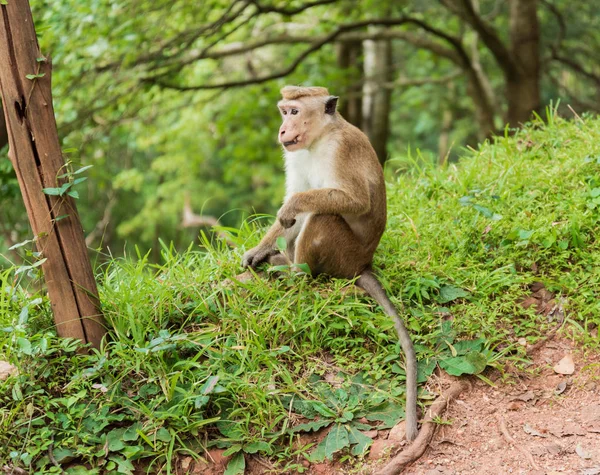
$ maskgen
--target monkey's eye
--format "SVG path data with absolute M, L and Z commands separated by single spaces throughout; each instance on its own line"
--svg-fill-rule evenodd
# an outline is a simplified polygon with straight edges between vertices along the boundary
M 296 115 L 298 114 L 298 110 L 296 109 L 292 109 L 291 112 L 292 115 Z
M 287 115 L 287 110 L 284 109 L 281 111 L 283 115 Z

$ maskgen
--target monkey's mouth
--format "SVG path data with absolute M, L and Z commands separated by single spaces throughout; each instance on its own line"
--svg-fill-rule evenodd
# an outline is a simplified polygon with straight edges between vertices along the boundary
M 291 146 L 289 145 L 294 145 L 298 143 L 298 135 L 297 137 L 290 141 L 283 142 L 283 146 L 286 147 Z

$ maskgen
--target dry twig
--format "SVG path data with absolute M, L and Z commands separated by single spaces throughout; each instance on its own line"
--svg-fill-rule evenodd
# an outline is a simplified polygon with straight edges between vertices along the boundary
M 539 470 L 540 468 L 535 462 L 533 458 L 532 454 L 525 449 L 514 440 L 508 431 L 505 420 L 498 412 L 495 416 L 502 434 L 508 443 L 512 445 L 524 455 L 528 460 L 531 466 L 535 470 Z

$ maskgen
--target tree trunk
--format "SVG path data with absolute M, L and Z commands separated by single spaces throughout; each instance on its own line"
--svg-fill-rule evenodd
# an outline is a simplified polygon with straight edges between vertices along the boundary
M 470 65 L 466 65 L 467 80 L 467 92 L 473 101 L 477 124 L 477 139 L 481 142 L 495 134 L 496 130 L 494 119 L 495 116 L 493 104 L 489 102 L 489 97 L 486 93 L 484 85 L 481 82 L 476 70 Z
M 344 71 L 348 86 L 341 97 L 339 111 L 346 120 L 357 127 L 361 127 L 363 122 L 362 107 L 362 71 L 363 67 L 362 60 L 362 41 L 340 41 L 337 46 L 337 55 L 339 68 Z
M 508 106 L 506 122 L 515 127 L 530 120 L 532 112 L 539 112 L 541 103 L 540 94 L 540 55 L 539 51 L 540 31 L 537 13 L 537 0 L 510 0 L 510 47 L 511 55 L 516 65 L 516 70 L 513 74 L 509 74 L 506 79 L 506 94 Z
M 28 0 L 9 0 L 6 5 L 0 5 L 0 15 L 3 26 L 0 31 L 0 85 L 9 140 L 9 155 L 16 173 L 38 249 L 45 261 L 42 266 L 57 329 L 59 336 L 78 338 L 98 348 L 105 333 L 96 285 L 84 240 L 84 236 L 74 200 L 68 196 L 50 196 L 44 193 L 43 188 L 59 188 L 66 180 L 57 177 L 66 172 L 57 133 L 51 94 L 51 67 L 49 59 L 44 58 L 39 49 Z
M 383 40 L 365 40 L 363 44 L 364 48 L 364 60 L 365 82 L 363 89 L 363 130 L 369 138 L 381 163 L 384 164 L 387 159 L 387 143 L 389 135 L 389 116 L 391 105 L 391 89 L 384 86 L 393 80 L 392 53 L 391 42 L 388 38 Z
M 471 41 L 470 48 L 470 66 L 467 72 L 468 80 L 468 89 L 475 105 L 475 110 L 478 127 L 478 140 L 482 142 L 496 133 L 495 118 L 497 105 L 492 86 L 485 72 L 481 63 L 479 49 L 479 35 L 476 31 Z M 480 15 L 480 9 L 479 0 L 472 0 L 472 5 L 476 14 Z

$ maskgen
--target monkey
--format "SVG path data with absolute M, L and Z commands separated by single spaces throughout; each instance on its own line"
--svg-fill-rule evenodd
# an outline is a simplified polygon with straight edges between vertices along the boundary
M 284 202 L 277 214 L 277 219 L 257 246 L 246 252 L 242 259 L 243 267 L 256 268 L 263 263 L 278 265 L 289 263 L 307 264 L 312 275 L 325 274 L 336 278 L 357 279 L 354 284 L 365 290 L 384 310 L 392 319 L 406 359 L 406 436 L 410 443 L 418 435 L 417 406 L 417 367 L 415 351 L 409 334 L 395 307 L 372 270 L 373 256 L 386 226 L 387 215 L 386 192 L 383 169 L 369 140 L 362 131 L 345 120 L 336 109 L 338 97 L 331 95 L 325 87 L 284 86 L 281 90 L 282 99 L 277 103 L 282 119 L 278 140 L 284 151 L 286 186 Z M 285 251 L 277 250 L 276 240 L 283 235 L 286 241 Z

